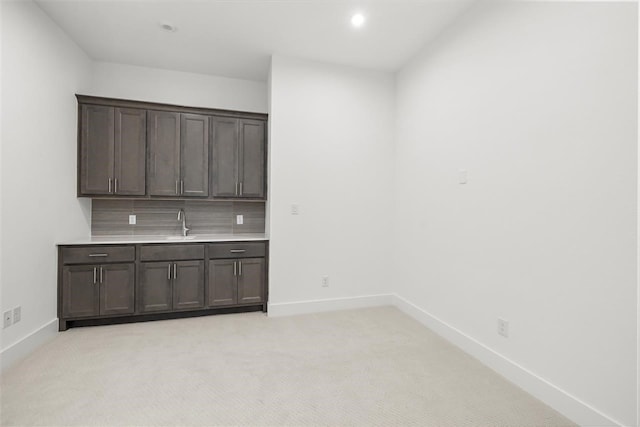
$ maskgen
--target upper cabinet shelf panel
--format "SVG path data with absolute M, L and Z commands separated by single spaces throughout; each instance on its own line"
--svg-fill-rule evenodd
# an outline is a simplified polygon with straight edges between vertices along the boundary
M 89 197 L 182 198 L 219 199 L 243 199 L 264 200 L 266 196 L 266 131 L 267 115 L 263 114 L 207 109 L 77 95 L 79 106 L 78 160 L 78 196 Z

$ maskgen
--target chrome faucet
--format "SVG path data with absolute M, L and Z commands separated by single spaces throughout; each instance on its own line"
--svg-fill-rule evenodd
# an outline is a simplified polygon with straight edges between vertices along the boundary
M 182 220 L 182 231 L 183 237 L 187 237 L 189 230 L 191 229 L 186 226 L 186 217 L 185 213 L 183 209 L 179 209 L 177 217 L 178 221 Z

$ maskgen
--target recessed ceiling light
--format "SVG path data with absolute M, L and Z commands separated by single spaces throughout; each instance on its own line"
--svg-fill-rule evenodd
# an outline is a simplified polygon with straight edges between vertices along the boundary
M 355 28 L 359 28 L 363 26 L 365 22 L 365 17 L 361 13 L 357 13 L 353 15 L 351 19 L 351 23 Z
M 177 27 L 169 23 L 164 22 L 159 24 L 161 29 L 167 32 L 173 32 L 177 31 Z

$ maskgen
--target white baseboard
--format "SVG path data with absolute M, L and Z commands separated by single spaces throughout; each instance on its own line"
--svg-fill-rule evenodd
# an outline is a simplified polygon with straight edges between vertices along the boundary
M 413 304 L 396 294 L 393 299 L 393 304 L 402 311 L 475 358 L 527 392 L 572 420 L 582 426 L 619 426 L 623 424 L 616 421 L 551 383 L 513 361 L 501 355 L 485 345 Z
M 10 367 L 33 352 L 36 349 L 55 337 L 58 333 L 58 318 L 52 320 L 15 343 L 0 352 L 0 372 L 4 372 Z
M 268 313 L 269 317 L 274 317 L 304 314 L 351 309 L 380 306 L 393 305 L 393 294 L 383 294 L 379 295 L 372 295 L 353 297 L 301 301 L 282 303 L 268 303 Z

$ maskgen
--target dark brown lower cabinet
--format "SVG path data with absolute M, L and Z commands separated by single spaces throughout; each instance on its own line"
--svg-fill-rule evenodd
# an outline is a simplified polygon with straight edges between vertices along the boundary
M 131 263 L 126 264 L 108 264 L 100 266 L 99 270 L 100 288 L 100 315 L 123 314 L 134 314 L 135 265 Z
M 167 311 L 171 310 L 172 304 L 172 263 L 168 262 L 144 262 L 139 264 L 139 279 L 137 285 L 138 307 L 138 311 L 144 313 L 160 311 Z
M 63 275 L 62 279 L 63 317 L 68 318 L 95 316 L 99 314 L 99 296 L 100 294 L 96 280 L 96 265 L 72 265 L 63 267 Z
M 134 297 L 135 263 L 123 263 L 121 264 L 89 265 L 68 265 L 63 267 L 62 288 L 62 299 L 63 303 L 62 314 L 64 318 L 76 318 L 116 314 L 134 314 Z
M 190 261 L 140 262 L 140 271 L 138 283 L 138 312 L 144 313 L 204 308 L 204 260 L 192 260 Z
M 179 261 L 175 263 L 175 272 L 173 286 L 173 309 L 178 310 L 204 308 L 204 261 Z
M 265 267 L 265 258 L 242 258 L 240 259 L 215 259 L 209 261 L 208 302 L 208 306 L 212 307 L 217 306 L 227 306 L 239 304 L 251 304 L 262 303 L 264 299 Z
M 237 304 L 247 304 L 260 303 L 264 301 L 265 264 L 265 258 L 248 258 L 238 260 L 239 265 L 238 284 L 238 293 Z
M 75 326 L 181 317 L 225 312 L 266 310 L 268 297 L 267 288 L 267 274 L 268 242 L 257 241 L 253 242 L 231 242 L 166 244 L 162 243 L 107 245 L 63 245 L 59 246 L 58 295 L 58 314 L 60 331 Z

